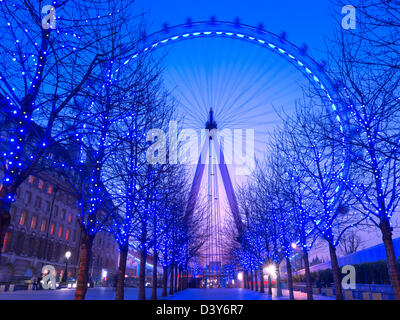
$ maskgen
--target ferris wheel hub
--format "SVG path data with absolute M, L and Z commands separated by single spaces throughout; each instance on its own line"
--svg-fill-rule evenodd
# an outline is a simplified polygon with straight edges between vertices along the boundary
M 211 106 L 209 113 L 209 117 L 206 123 L 206 129 L 210 130 L 210 131 L 214 129 L 217 129 L 217 125 L 214 119 L 214 113 L 212 108 Z

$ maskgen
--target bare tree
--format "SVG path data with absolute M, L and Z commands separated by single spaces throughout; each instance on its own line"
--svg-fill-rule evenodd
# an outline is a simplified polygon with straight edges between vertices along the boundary
M 1 145 L 0 160 L 1 169 L 0 184 L 0 243 L 3 243 L 4 234 L 10 222 L 9 210 L 17 189 L 33 170 L 40 170 L 39 161 L 51 153 L 51 149 L 63 143 L 74 135 L 76 127 L 74 116 L 82 112 L 83 106 L 76 108 L 72 100 L 83 91 L 102 65 L 110 58 L 110 51 L 102 46 L 104 41 L 110 38 L 115 30 L 106 27 L 118 20 L 118 11 L 109 11 L 114 8 L 103 5 L 103 1 L 92 0 L 84 2 L 68 0 L 66 1 L 53 1 L 52 6 L 46 6 L 46 1 L 1 1 L 0 6 L 2 41 L 0 45 L 0 63 L 1 67 L 0 82 L 1 128 L 7 138 Z M 119 2 L 119 9 L 125 8 L 127 1 Z
M 362 13 L 369 28 L 373 28 L 374 33 L 369 33 L 368 29 L 362 29 L 361 33 L 338 30 L 337 35 L 330 50 L 330 71 L 332 78 L 338 79 L 340 86 L 339 92 L 346 108 L 349 129 L 346 133 L 353 164 L 353 175 L 348 187 L 354 198 L 358 200 L 358 205 L 351 207 L 367 218 L 371 224 L 381 231 L 382 237 L 386 252 L 389 275 L 396 299 L 400 299 L 400 279 L 393 247 L 392 236 L 393 229 L 391 225 L 392 217 L 398 207 L 400 197 L 398 185 L 400 181 L 399 162 L 399 133 L 398 126 L 400 114 L 399 87 L 400 76 L 397 41 L 392 43 L 388 35 L 398 39 L 398 25 L 391 25 L 398 9 L 394 2 L 384 1 L 374 1 L 378 6 L 369 6 L 365 3 L 360 6 Z M 385 7 L 384 15 L 388 20 L 382 20 L 383 14 L 369 14 Z M 374 32 L 382 28 L 382 32 Z
M 356 252 L 361 248 L 362 244 L 362 240 L 355 230 L 350 230 L 342 235 L 342 238 L 340 242 L 340 246 L 342 250 L 342 252 L 346 255 L 351 254 Z

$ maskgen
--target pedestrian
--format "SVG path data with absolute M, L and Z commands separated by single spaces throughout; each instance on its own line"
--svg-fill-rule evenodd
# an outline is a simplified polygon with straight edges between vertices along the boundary
M 113 289 L 116 291 L 118 283 L 118 274 L 115 274 L 113 278 Z
M 30 284 L 32 284 L 32 290 L 35 290 L 36 288 L 37 282 L 37 278 L 34 276 L 32 276 L 30 280 Z
M 36 290 L 40 290 L 42 288 L 41 283 L 41 282 L 43 278 L 43 274 L 41 272 L 40 275 L 37 277 L 36 282 Z

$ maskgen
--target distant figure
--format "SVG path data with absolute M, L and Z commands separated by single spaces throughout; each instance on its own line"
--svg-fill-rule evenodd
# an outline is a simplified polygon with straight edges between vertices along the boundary
M 32 276 L 30 280 L 30 282 L 32 285 L 32 290 L 35 290 L 36 288 L 37 282 L 37 278 L 34 276 Z
M 37 277 L 36 282 L 36 290 L 38 290 L 42 289 L 41 282 L 43 278 L 43 274 L 41 272 L 40 275 Z
M 115 291 L 117 289 L 118 281 L 118 274 L 117 274 L 115 275 L 114 275 L 113 279 L 113 283 L 112 285 Z

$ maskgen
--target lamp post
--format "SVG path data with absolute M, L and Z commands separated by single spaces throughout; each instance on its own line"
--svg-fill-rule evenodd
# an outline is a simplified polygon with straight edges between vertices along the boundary
M 66 266 L 64 276 L 64 282 L 67 283 L 68 273 L 68 261 L 71 256 L 71 252 L 69 251 L 68 250 L 65 254 L 66 262 Z

